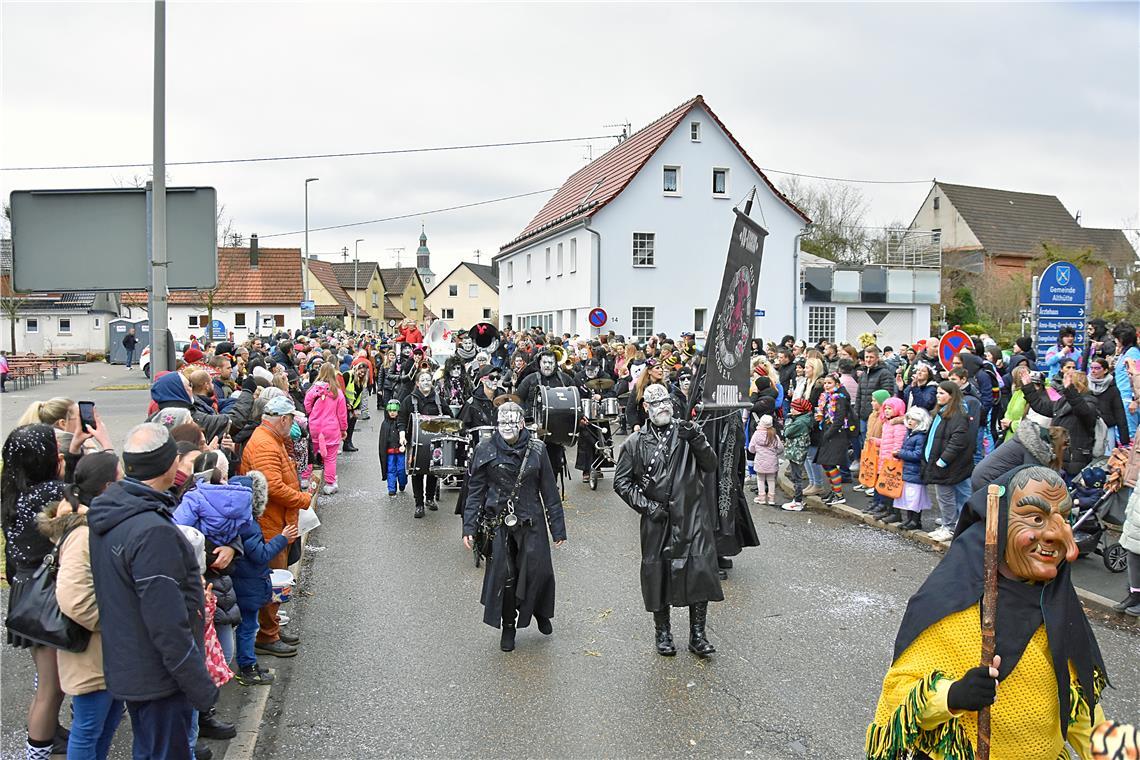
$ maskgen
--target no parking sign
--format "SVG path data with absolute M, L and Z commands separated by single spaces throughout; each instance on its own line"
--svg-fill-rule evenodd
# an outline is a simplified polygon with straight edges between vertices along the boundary
M 973 342 L 968 334 L 956 328 L 947 332 L 940 338 L 938 349 L 939 360 L 943 368 L 948 371 L 952 368 L 952 359 L 965 347 L 973 347 Z
M 588 317 L 588 320 L 593 327 L 600 328 L 604 326 L 608 320 L 608 316 L 605 310 L 599 307 L 590 310 Z

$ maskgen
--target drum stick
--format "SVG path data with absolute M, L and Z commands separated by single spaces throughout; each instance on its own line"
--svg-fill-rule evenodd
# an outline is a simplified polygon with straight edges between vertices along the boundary
M 997 555 L 998 541 L 999 503 L 1001 488 L 995 484 L 990 484 L 987 489 L 986 512 L 986 525 L 984 559 L 984 591 L 982 603 L 982 651 L 981 664 L 985 667 L 992 667 L 995 651 L 995 630 L 998 588 L 998 559 Z M 990 752 L 990 707 L 981 708 L 978 714 L 977 760 L 989 760 Z

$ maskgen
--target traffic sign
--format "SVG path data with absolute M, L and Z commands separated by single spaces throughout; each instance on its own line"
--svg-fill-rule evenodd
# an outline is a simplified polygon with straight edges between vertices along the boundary
M 765 310 L 759 309 L 755 309 L 754 312 L 754 316 L 757 317 L 764 317 L 765 315 Z
M 1038 356 L 1038 369 L 1045 369 L 1045 358 L 1048 350 L 1059 342 L 1062 328 L 1072 328 L 1075 332 L 1075 348 L 1082 348 L 1085 340 L 1087 317 L 1087 300 L 1086 283 L 1079 269 L 1069 261 L 1059 261 L 1049 265 L 1039 277 L 1037 294 L 1035 344 Z
M 973 343 L 972 338 L 966 333 L 956 328 L 947 332 L 940 338 L 938 349 L 939 360 L 944 370 L 950 370 L 952 366 L 952 359 L 966 347 L 972 347 Z
M 220 320 L 214 319 L 209 326 L 209 338 L 224 338 L 226 334 L 224 323 Z
M 588 316 L 588 319 L 591 325 L 596 328 L 600 328 L 604 326 L 608 319 L 607 312 L 598 306 L 597 308 L 591 309 Z

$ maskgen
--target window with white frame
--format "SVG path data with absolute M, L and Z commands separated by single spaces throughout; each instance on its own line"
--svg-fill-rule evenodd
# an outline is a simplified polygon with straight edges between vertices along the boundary
M 71 334 L 71 319 L 62 317 L 58 319 L 58 334 L 63 335 Z
M 551 248 L 546 246 L 545 251 L 545 275 L 546 279 L 550 278 L 552 274 L 552 267 Z
M 577 271 L 577 243 L 576 238 L 571 238 L 569 242 L 569 249 L 570 247 L 569 256 L 570 259 L 569 264 L 569 270 L 571 274 Z
M 653 334 L 654 324 L 654 307 L 642 307 L 637 306 L 632 307 L 631 322 L 631 330 L 633 335 L 640 339 L 646 339 Z
M 246 328 L 246 312 L 234 312 L 234 324 L 235 328 Z
M 100 317 L 94 317 L 94 328 L 97 329 L 101 328 L 102 321 Z
M 468 291 L 468 298 L 479 298 L 479 286 L 476 282 L 472 284 L 469 284 Z
M 514 282 L 513 261 L 507 261 L 507 283 L 508 287 L 513 287 Z
M 454 308 L 441 308 L 441 318 L 448 320 L 454 319 Z
M 559 242 L 557 245 L 556 255 L 557 273 L 558 276 L 563 276 L 564 270 L 563 243 Z
M 681 167 L 677 166 L 665 166 L 663 170 L 663 191 L 668 194 L 680 194 L 681 190 Z
M 39 329 L 38 318 L 26 318 L 25 323 L 25 333 L 38 333 Z
M 807 341 L 809 345 L 824 341 L 835 341 L 835 332 L 836 308 L 829 306 L 809 306 L 807 314 L 808 324 L 808 332 Z
M 701 142 L 701 125 L 699 121 L 694 121 L 690 123 L 690 138 L 692 142 Z
M 485 320 L 490 320 L 492 316 L 492 308 L 483 308 L 482 313 L 482 318 Z
M 371 304 L 372 308 L 379 308 L 379 296 L 377 291 L 371 291 Z
M 539 327 L 545 332 L 553 332 L 554 316 L 552 312 L 538 314 L 522 315 L 517 317 L 515 330 L 526 330 L 535 327 Z
M 188 328 L 200 328 L 200 319 L 199 315 L 188 315 Z
M 941 246 L 941 236 L 942 232 L 941 228 L 935 228 L 931 230 L 931 241 L 932 245 L 937 246 Z
M 458 284 L 452 284 L 448 286 L 448 297 L 458 297 Z
M 714 196 L 718 196 L 727 197 L 728 193 L 728 180 L 729 170 L 726 168 L 714 168 L 712 172 L 712 191 Z
M 655 266 L 654 252 L 655 246 L 655 233 L 634 232 L 632 248 L 634 266 Z
M 531 283 L 532 279 L 532 256 L 529 252 L 526 256 L 526 281 Z
M 413 296 L 409 300 L 409 310 L 413 311 L 417 311 L 417 298 Z

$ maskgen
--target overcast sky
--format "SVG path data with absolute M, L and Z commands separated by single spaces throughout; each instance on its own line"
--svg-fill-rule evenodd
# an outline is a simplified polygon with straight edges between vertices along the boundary
M 612 134 L 606 124 L 629 121 L 635 130 L 700 92 L 760 167 L 859 179 L 946 181 L 1055 195 L 1088 226 L 1140 226 L 1139 4 L 1094 4 L 478 4 L 168 2 L 167 15 L 167 157 L 171 161 L 392 149 Z M 151 157 L 152 7 L 151 3 L 1 3 L 0 167 L 148 161 Z M 303 229 L 303 179 L 320 177 L 310 188 L 310 226 L 314 228 L 404 214 L 556 187 L 585 161 L 585 142 L 442 153 L 170 168 L 171 185 L 213 185 L 238 231 L 266 235 Z M 548 196 L 542 195 L 424 217 L 437 275 L 481 249 L 484 262 L 524 227 Z M 362 237 L 360 257 L 393 264 L 392 247 L 405 247 L 404 265 L 412 265 L 421 219 L 415 218 L 309 235 L 312 252 L 334 252 Z M 58 187 L 112 187 L 150 170 L 134 169 L 0 173 L 0 190 Z M 875 224 L 910 220 L 929 187 L 923 184 L 863 185 Z M 265 239 L 264 245 L 302 246 L 303 234 Z M 595 158 L 615 143 L 600 138 L 592 143 Z

